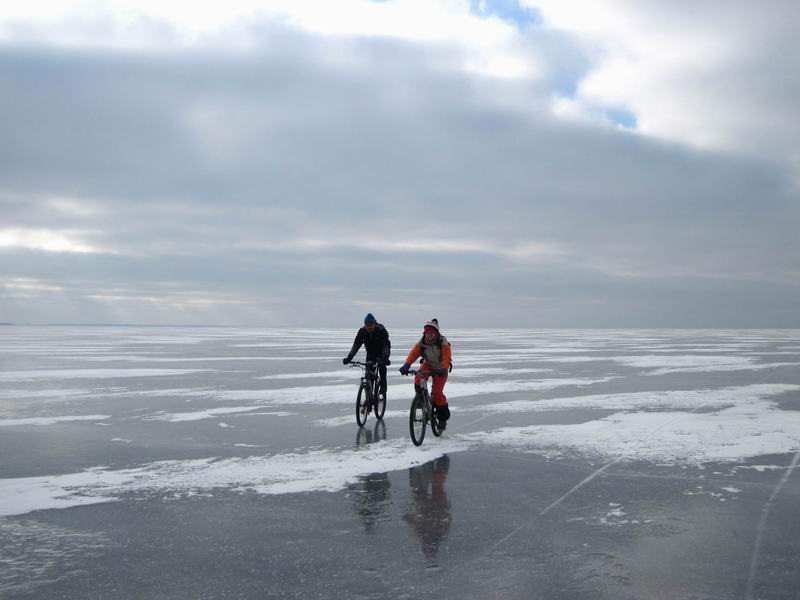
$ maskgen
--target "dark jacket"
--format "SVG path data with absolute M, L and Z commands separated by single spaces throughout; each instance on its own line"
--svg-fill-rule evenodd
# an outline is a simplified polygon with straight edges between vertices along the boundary
M 380 359 L 387 360 L 390 358 L 391 345 L 388 332 L 382 324 L 377 324 L 372 333 L 367 332 L 366 327 L 360 328 L 356 336 L 352 347 L 347 358 L 351 360 L 364 344 L 367 354 L 367 361 L 372 361 Z

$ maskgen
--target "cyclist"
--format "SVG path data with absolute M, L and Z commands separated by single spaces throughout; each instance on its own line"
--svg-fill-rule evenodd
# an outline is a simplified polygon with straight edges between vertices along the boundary
M 410 351 L 403 365 L 400 369 L 400 374 L 407 375 L 412 363 L 420 356 L 422 364 L 415 378 L 415 391 L 420 394 L 420 375 L 431 375 L 433 379 L 432 388 L 432 396 L 436 414 L 442 429 L 446 428 L 446 423 L 450 416 L 449 406 L 443 390 L 452 364 L 452 353 L 450 344 L 445 337 L 441 335 L 437 318 L 433 319 L 424 324 L 423 335 Z
M 368 313 L 364 319 L 364 326 L 358 330 L 351 349 L 347 356 L 342 360 L 343 364 L 349 364 L 362 345 L 366 346 L 366 362 L 377 362 L 381 379 L 379 393 L 385 401 L 387 390 L 387 377 L 386 366 L 391 364 L 389 359 L 391 350 L 391 345 L 388 332 L 384 326 L 378 322 L 372 314 Z

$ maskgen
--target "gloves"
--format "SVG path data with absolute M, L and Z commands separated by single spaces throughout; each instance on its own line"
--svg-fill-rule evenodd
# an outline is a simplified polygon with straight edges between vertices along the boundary
M 350 363 L 351 362 L 351 358 L 347 357 L 345 358 L 343 358 L 342 361 L 343 365 L 346 365 Z
M 411 365 L 407 363 L 404 363 L 402 367 L 398 370 L 403 375 L 407 375 L 409 371 Z

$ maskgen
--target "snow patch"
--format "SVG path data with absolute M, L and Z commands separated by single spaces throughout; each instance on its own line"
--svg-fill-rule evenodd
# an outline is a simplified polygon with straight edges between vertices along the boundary
M 265 494 L 278 494 L 317 491 L 339 491 L 366 474 L 407 469 L 433 460 L 443 455 L 467 450 L 471 446 L 467 441 L 441 440 L 417 448 L 405 439 L 379 442 L 353 449 L 324 449 L 304 452 L 242 458 L 159 461 L 136 468 L 112 471 L 100 466 L 77 473 L 13 479 L 0 479 L 0 516 L 25 514 L 34 510 L 60 508 L 113 501 L 125 494 L 177 494 L 181 496 L 221 488 Z
M 787 384 L 762 384 L 756 385 L 701 390 L 637 392 L 557 398 L 542 400 L 520 400 L 469 407 L 460 409 L 466 411 L 526 412 L 577 409 L 623 410 L 663 409 L 689 409 L 722 407 L 758 399 L 787 392 L 800 390 L 800 386 Z
M 701 414 L 682 411 L 617 413 L 601 419 L 579 424 L 530 426 L 517 428 L 511 427 L 459 436 L 467 441 L 531 450 L 551 456 L 578 454 L 595 458 L 654 462 L 662 464 L 720 462 L 733 462 L 757 456 L 795 452 L 800 448 L 800 412 L 780 410 L 775 403 L 765 400 L 752 400 L 735 406 Z
M 36 417 L 22 418 L 0 419 L 0 427 L 19 426 L 42 426 L 51 425 L 64 422 L 89 421 L 101 421 L 112 417 L 109 415 L 81 415 L 79 416 Z

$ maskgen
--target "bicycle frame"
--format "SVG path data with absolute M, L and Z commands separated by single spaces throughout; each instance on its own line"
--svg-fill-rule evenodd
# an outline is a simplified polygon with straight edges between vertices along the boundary
M 385 397 L 379 398 L 382 384 L 382 380 L 378 362 L 354 362 L 350 363 L 351 367 L 358 367 L 362 370 L 361 381 L 356 402 L 356 421 L 359 427 L 363 427 L 366 423 L 367 415 L 373 412 L 378 421 L 382 420 L 385 410 L 386 402 Z M 366 394 L 366 398 L 362 398 L 362 393 Z
M 432 398 L 428 389 L 428 379 L 430 375 L 426 373 L 420 373 L 416 370 L 409 370 L 409 375 L 415 375 L 420 374 L 420 385 L 424 401 L 424 410 L 426 417 L 429 421 L 433 421 L 433 403 Z
M 381 380 L 380 373 L 377 362 L 370 361 L 365 363 L 357 361 L 349 363 L 351 367 L 356 366 L 362 369 L 361 381 L 369 387 L 372 397 L 376 399 L 380 389 L 380 384 Z

